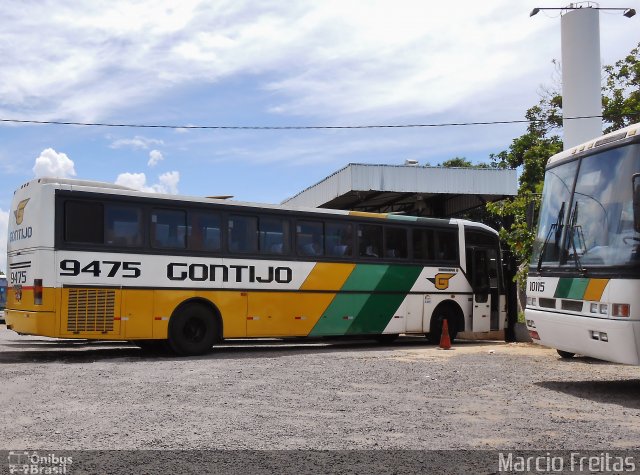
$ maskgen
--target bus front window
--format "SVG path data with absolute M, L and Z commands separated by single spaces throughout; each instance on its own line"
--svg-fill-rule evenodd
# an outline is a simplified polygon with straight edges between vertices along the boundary
M 638 246 L 640 242 L 640 234 L 635 231 L 634 226 L 632 176 L 640 171 L 640 144 L 618 148 L 583 158 L 576 184 L 572 209 L 574 214 L 570 237 L 566 241 L 566 252 L 571 260 L 576 252 L 583 266 L 625 266 L 639 263 Z M 568 259 L 567 266 L 572 263 Z
M 631 177 L 640 171 L 640 145 L 634 144 L 613 149 L 585 157 L 581 161 L 575 160 L 547 170 L 538 227 L 531 264 L 540 267 L 561 267 L 572 268 L 637 265 L 640 261 L 640 234 L 634 230 L 633 189 Z
M 567 214 L 567 208 L 570 202 L 571 192 L 576 175 L 578 162 L 573 161 L 548 170 L 545 174 L 545 181 L 537 235 L 535 239 L 532 258 L 532 265 L 537 267 L 539 263 L 546 265 L 558 265 L 560 260 L 562 237 Z

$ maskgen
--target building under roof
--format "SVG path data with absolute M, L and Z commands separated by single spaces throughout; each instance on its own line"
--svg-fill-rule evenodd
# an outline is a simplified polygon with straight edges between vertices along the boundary
M 428 167 L 413 165 L 376 165 L 352 163 L 283 202 L 285 205 L 378 212 L 393 212 L 419 216 L 438 217 L 454 217 L 490 202 L 517 195 L 517 172 L 513 169 L 455 168 Z

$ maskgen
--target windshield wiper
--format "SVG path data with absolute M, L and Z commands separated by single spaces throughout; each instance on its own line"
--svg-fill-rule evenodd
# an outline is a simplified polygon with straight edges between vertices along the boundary
M 545 251 L 554 230 L 556 231 L 555 235 L 555 239 L 556 247 L 560 237 L 562 229 L 562 223 L 564 219 L 565 206 L 565 202 L 562 202 L 562 204 L 558 214 L 556 222 L 552 224 L 546 237 L 541 249 L 537 265 L 537 271 L 539 272 L 541 268 Z
M 586 272 L 583 267 L 575 245 L 575 237 L 577 233 L 581 230 L 581 226 L 576 225 L 577 220 L 578 216 L 578 202 L 576 201 L 575 205 L 570 218 L 570 222 L 569 237 L 571 244 L 573 252 L 574 261 L 577 268 L 582 275 Z

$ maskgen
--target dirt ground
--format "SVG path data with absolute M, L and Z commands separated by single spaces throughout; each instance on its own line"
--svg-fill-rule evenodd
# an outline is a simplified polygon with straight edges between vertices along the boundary
M 515 449 L 522 450 L 615 449 L 636 448 L 640 439 L 640 369 L 581 357 L 561 361 L 555 351 L 525 343 L 484 342 L 455 342 L 452 351 L 429 346 L 423 338 L 402 337 L 395 344 L 383 346 L 370 341 L 290 341 L 270 340 L 226 342 L 205 356 L 189 358 L 147 354 L 127 343 L 58 341 L 45 338 L 20 336 L 1 325 L 0 332 L 0 448 L 6 450 L 29 449 L 349 449 Z

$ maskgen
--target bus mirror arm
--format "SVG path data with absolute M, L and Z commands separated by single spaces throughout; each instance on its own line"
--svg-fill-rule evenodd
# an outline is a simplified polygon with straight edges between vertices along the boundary
M 634 219 L 634 229 L 636 232 L 640 232 L 640 173 L 637 173 L 632 176 L 633 205 Z

